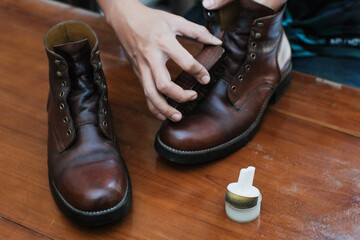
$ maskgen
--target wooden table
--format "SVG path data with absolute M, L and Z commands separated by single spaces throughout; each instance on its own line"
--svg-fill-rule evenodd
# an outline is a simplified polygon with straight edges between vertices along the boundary
M 291 88 L 277 105 L 270 107 L 260 130 L 253 140 L 242 149 L 223 160 L 199 166 L 182 166 L 169 163 L 158 156 L 153 147 L 153 140 L 161 122 L 153 118 L 147 109 L 141 87 L 124 58 L 118 43 L 111 29 L 100 15 L 52 2 L 36 0 L 1 0 L 0 5 L 0 160 L 0 239 L 185 239 L 360 239 L 360 90 L 295 72 Z M 81 20 L 93 26 L 99 37 L 103 63 L 110 90 L 109 94 L 121 150 L 130 172 L 133 186 L 133 203 L 130 213 L 121 221 L 108 226 L 93 229 L 76 226 L 57 209 L 49 190 L 47 174 L 47 118 L 46 105 L 48 90 L 48 65 L 43 45 L 43 36 L 52 25 L 67 19 Z M 236 180 L 240 169 L 251 165 L 256 167 L 255 184 L 263 194 L 261 217 L 250 223 L 244 224 L 236 223 L 227 218 L 224 208 L 224 195 L 227 184 Z M 194 53 L 200 48 L 191 42 L 185 44 Z M 175 68 L 170 65 L 172 75 L 177 74 Z

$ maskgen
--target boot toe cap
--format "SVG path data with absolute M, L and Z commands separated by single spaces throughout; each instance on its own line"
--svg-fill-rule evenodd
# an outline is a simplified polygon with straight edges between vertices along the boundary
M 79 210 L 89 212 L 96 212 L 110 209 L 120 203 L 123 198 L 124 197 L 127 185 L 127 180 L 123 171 L 123 170 L 115 160 L 108 160 L 104 161 L 68 169 L 64 173 L 57 187 L 60 193 L 67 202 L 73 207 Z

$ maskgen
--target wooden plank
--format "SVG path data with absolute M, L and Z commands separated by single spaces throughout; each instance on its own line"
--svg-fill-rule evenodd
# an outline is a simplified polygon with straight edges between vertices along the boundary
M 38 239 L 40 240 L 47 239 L 51 239 L 47 237 L 35 232 L 20 225 L 16 224 L 1 217 L 0 218 L 0 239 L 13 240 L 22 240 L 20 239 L 34 240 Z
M 2 115 L 0 123 L 0 215 L 15 223 L 55 239 L 267 239 L 355 239 L 360 233 L 360 182 L 360 165 L 359 110 L 356 104 L 360 91 L 352 88 L 316 82 L 312 77 L 295 72 L 292 86 L 280 102 L 271 107 L 258 134 L 246 147 L 223 160 L 200 166 L 181 166 L 169 163 L 158 156 L 153 147 L 153 140 L 161 122 L 153 118 L 147 108 L 140 85 L 128 64 L 124 60 L 118 43 L 111 30 L 102 17 L 64 5 L 38 1 L 15 1 L 5 0 L 0 2 L 0 31 L 7 34 L 0 35 L 0 107 Z M 48 186 L 47 173 L 47 114 L 45 110 L 48 90 L 48 66 L 43 46 L 43 37 L 49 27 L 58 22 L 70 18 L 83 20 L 93 25 L 99 36 L 103 63 L 109 86 L 109 95 L 122 155 L 127 163 L 132 181 L 134 198 L 131 211 L 125 219 L 109 226 L 91 229 L 77 226 L 64 217 L 55 205 Z M 252 223 L 240 224 L 233 222 L 226 217 L 224 209 L 224 195 L 227 184 L 236 180 L 240 167 L 256 166 L 255 184 L 263 194 L 262 211 L 260 217 Z M 194 53 L 199 50 L 199 45 L 184 43 Z M 179 70 L 170 62 L 171 74 L 176 75 Z M 2 225 L 0 218 L 0 228 L 12 230 L 14 226 Z
M 277 104 L 273 106 L 274 110 L 299 118 L 319 124 L 340 131 L 356 136 L 360 136 L 360 124 L 356 124 L 360 118 L 359 89 L 337 83 L 298 72 L 293 72 L 293 79 L 302 79 L 299 81 L 293 81 L 289 90 Z

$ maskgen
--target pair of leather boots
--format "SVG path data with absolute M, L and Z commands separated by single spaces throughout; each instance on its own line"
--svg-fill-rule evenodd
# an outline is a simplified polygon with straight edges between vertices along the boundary
M 46 35 L 44 43 L 49 62 L 49 76 L 50 88 L 47 108 L 48 112 L 48 155 L 49 181 L 52 194 L 57 204 L 64 214 L 79 224 L 93 226 L 109 223 L 119 219 L 126 215 L 130 208 L 132 199 L 130 178 L 125 164 L 120 155 L 107 92 L 107 85 L 101 63 L 97 35 L 87 24 L 75 21 L 66 21 L 52 27 Z M 285 6 L 278 12 L 249 0 L 234 0 L 234 6 L 230 5 L 219 11 L 206 11 L 208 26 L 212 33 L 223 39 L 223 47 L 206 46 L 199 56 L 204 56 L 201 61 L 210 71 L 212 82 L 209 86 L 202 86 L 186 73 L 182 73 L 176 81 L 185 88 L 196 89 L 200 92 L 198 101 L 186 104 L 170 103 L 185 112 L 185 117 L 180 123 L 164 122 L 156 138 L 155 147 L 159 154 L 171 161 L 188 164 L 210 161 L 226 156 L 248 142 L 258 128 L 269 101 L 273 99 L 277 100 L 289 83 L 290 63 L 290 53 L 289 44 L 281 26 L 281 21 Z

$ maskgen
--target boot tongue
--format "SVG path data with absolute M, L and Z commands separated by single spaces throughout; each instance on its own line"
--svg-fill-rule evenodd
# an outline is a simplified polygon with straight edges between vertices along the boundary
M 236 7 L 239 11 L 237 15 L 238 17 L 235 24 L 229 25 L 225 31 L 223 39 L 224 47 L 227 51 L 230 62 L 229 69 L 231 75 L 235 73 L 245 60 L 247 52 L 247 48 L 248 40 L 250 35 L 252 24 L 256 19 L 275 14 L 274 10 L 270 8 L 251 0 L 237 0 L 238 6 Z
M 76 42 L 70 42 L 54 46 L 54 51 L 64 57 L 68 64 L 72 64 L 84 61 L 87 57 L 87 61 L 90 63 L 89 61 L 91 52 L 91 49 L 89 44 L 88 39 L 84 39 Z
M 91 49 L 87 38 L 84 40 L 57 45 L 53 47 L 55 52 L 63 57 L 66 61 L 68 65 L 68 69 L 71 85 L 71 89 L 67 99 L 75 126 L 81 125 L 98 121 L 97 117 L 98 103 L 99 97 L 96 86 L 93 80 L 93 69 L 90 61 L 91 57 Z

